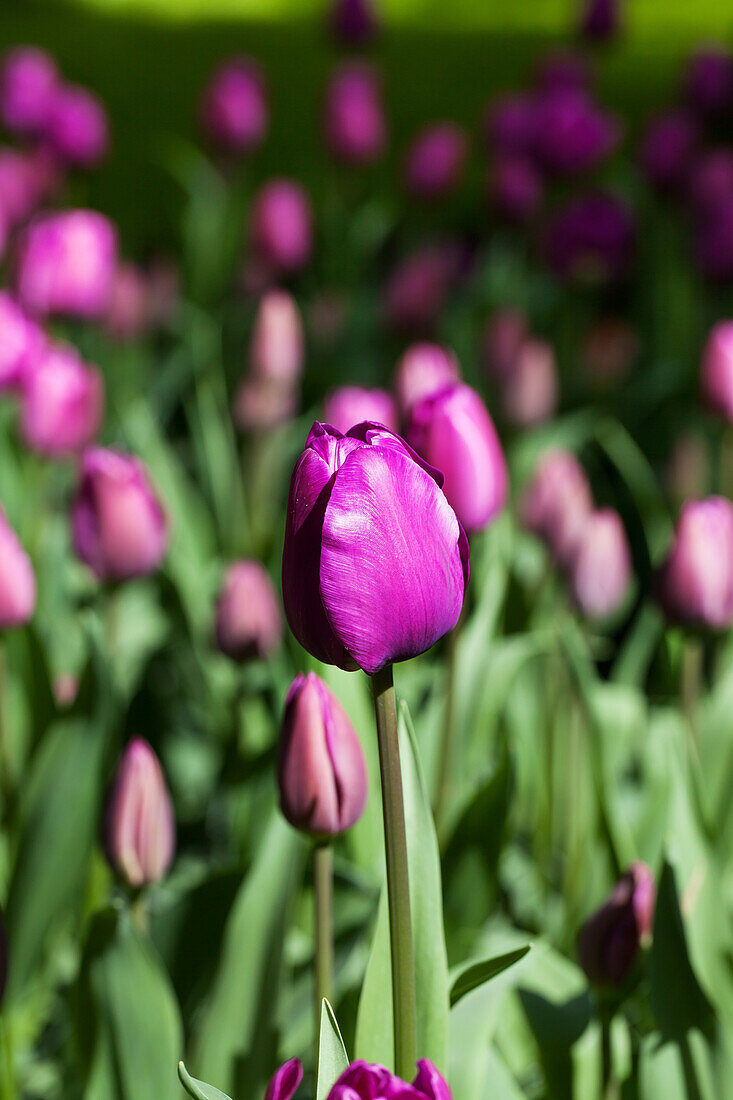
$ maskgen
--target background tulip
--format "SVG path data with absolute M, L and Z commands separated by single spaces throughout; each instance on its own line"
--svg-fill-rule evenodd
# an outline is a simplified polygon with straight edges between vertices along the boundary
M 554 350 L 547 341 L 528 337 L 521 345 L 512 369 L 503 380 L 500 391 L 502 414 L 507 422 L 517 427 L 526 428 L 549 420 L 556 410 L 558 402 L 559 381 Z
M 503 308 L 496 311 L 490 318 L 484 330 L 482 345 L 482 359 L 488 373 L 496 382 L 501 382 L 510 375 L 514 367 L 522 345 L 529 333 L 526 317 L 521 311 L 509 308 Z
M 662 190 L 676 189 L 685 181 L 699 137 L 697 124 L 691 113 L 679 109 L 670 111 L 654 119 L 647 129 L 642 142 L 639 157 L 642 169 L 652 185 Z
M 633 253 L 635 241 L 635 226 L 631 212 L 625 204 L 611 195 L 603 192 L 597 192 L 572 199 L 554 215 L 549 225 L 546 244 L 548 262 L 560 276 L 583 282 L 600 282 L 616 280 L 624 276 Z
M 543 456 L 537 466 L 523 498 L 520 511 L 524 525 L 545 540 L 552 554 L 560 565 L 569 563 L 586 520 L 593 506 L 591 489 L 585 472 L 573 454 L 562 450 L 551 450 Z
M 659 597 L 666 615 L 672 622 L 714 630 L 726 630 L 733 622 L 733 504 L 724 497 L 713 497 L 687 502 L 681 510 L 671 550 L 661 570 L 659 580 Z
M 512 222 L 522 223 L 528 220 L 537 210 L 542 199 L 543 189 L 542 178 L 532 161 L 527 157 L 503 156 L 496 160 L 492 170 L 490 192 L 494 208 L 500 217 Z
M 44 131 L 45 138 L 53 152 L 64 162 L 73 166 L 89 168 L 98 164 L 107 153 L 109 144 L 109 125 L 105 108 L 99 99 L 85 88 L 65 84 L 57 90 Z
M 153 750 L 145 740 L 137 738 L 129 743 L 121 759 L 112 789 L 107 811 L 105 842 L 110 864 L 133 889 L 159 882 L 167 873 L 175 853 L 175 820 L 169 794 L 160 764 Z
M 603 618 L 617 610 L 627 596 L 632 578 L 632 566 L 630 550 L 621 518 L 613 508 L 603 508 L 589 512 L 574 547 L 569 568 L 570 580 L 573 597 L 581 612 L 590 618 Z
M 35 608 L 36 598 L 36 584 L 32 566 L 29 557 L 21 545 L 15 532 L 9 524 L 1 507 L 0 510 L 0 630 L 25 624 L 30 619 Z
M 460 368 L 455 354 L 449 349 L 433 343 L 421 342 L 412 345 L 406 350 L 397 365 L 395 373 L 394 385 L 400 409 L 403 415 L 407 415 L 413 406 L 426 397 L 460 380 Z
M 18 47 L 7 54 L 4 60 L 0 77 L 0 116 L 5 127 L 11 132 L 28 137 L 41 135 L 47 121 L 56 91 L 58 78 L 57 68 L 52 58 L 45 51 L 32 47 Z
M 386 323 L 392 328 L 401 331 L 424 333 L 432 329 L 443 306 L 452 281 L 460 270 L 460 257 L 457 249 L 449 242 L 420 246 L 397 264 L 387 278 L 383 294 L 383 306 Z
M 334 391 L 326 397 L 324 404 L 324 422 L 332 426 L 342 433 L 348 432 L 350 428 L 367 421 L 382 424 L 396 432 L 398 425 L 397 407 L 394 400 L 389 393 L 380 389 L 368 389 L 357 386 L 344 386 Z
M 534 153 L 536 132 L 536 101 L 534 96 L 524 93 L 518 93 L 499 98 L 492 102 L 487 109 L 484 120 L 485 145 L 493 153 L 520 156 L 529 156 Z
M 733 57 L 725 50 L 716 46 L 698 51 L 690 58 L 685 80 L 686 97 L 692 108 L 703 116 L 722 115 L 733 103 Z
M 537 105 L 535 147 L 540 163 L 551 173 L 565 177 L 584 172 L 597 165 L 615 149 L 621 138 L 620 124 L 614 116 L 598 107 L 584 90 L 562 89 L 543 94 Z
M 256 195 L 251 208 L 250 221 L 251 238 L 256 252 L 262 261 L 276 271 L 290 274 L 300 269 L 309 261 L 312 245 L 312 217 L 310 201 L 303 187 L 297 182 L 286 179 L 274 179 L 265 184 Z
M 371 67 L 362 62 L 341 67 L 332 77 L 327 88 L 324 116 L 324 127 L 327 146 L 336 158 L 352 164 L 368 164 L 377 159 L 383 151 L 386 141 L 386 125 L 378 75 Z
M 118 265 L 115 271 L 109 305 L 104 325 L 114 341 L 123 342 L 134 339 L 145 331 L 149 318 L 148 298 L 149 294 L 148 283 L 142 270 L 132 263 L 126 262 Z
M 32 365 L 24 373 L 22 384 L 21 433 L 24 441 L 29 448 L 47 456 L 59 457 L 78 453 L 93 440 L 101 426 L 104 402 L 102 378 L 98 370 L 85 364 L 71 347 L 58 344 L 49 344 L 35 358 Z
M 250 349 L 250 362 L 252 370 L 258 376 L 289 385 L 296 383 L 302 371 L 304 348 L 303 328 L 298 307 L 290 294 L 283 290 L 274 289 L 267 292 L 261 299 L 255 320 Z
M 601 40 L 606 40 L 616 35 L 619 29 L 620 15 L 619 8 L 620 0 L 586 0 L 581 19 L 581 33 L 590 39 Z
M 411 1086 L 382 1066 L 361 1061 L 353 1062 L 340 1076 L 328 1095 L 328 1100 L 370 1100 L 374 1097 L 396 1100 L 402 1096 L 411 1100 L 451 1100 L 451 1092 L 447 1083 L 433 1063 L 426 1059 L 417 1062 L 418 1072 Z
M 302 1065 L 298 1059 L 292 1059 L 280 1067 L 272 1077 L 265 1094 L 265 1100 L 291 1100 L 303 1077 Z
M 349 46 L 361 46 L 371 41 L 375 36 L 378 30 L 378 23 L 374 7 L 373 0 L 332 0 L 332 5 L 330 13 L 330 24 L 333 35 L 339 43 Z
M 109 307 L 116 264 L 116 234 L 111 222 L 96 211 L 76 209 L 41 217 L 26 229 L 19 251 L 16 287 L 21 304 L 33 314 L 64 314 L 89 318 L 102 316 Z
M 721 321 L 713 327 L 708 337 L 703 353 L 701 367 L 701 383 L 703 395 L 711 409 L 726 419 L 729 423 L 733 423 L 733 321 Z
M 651 937 L 656 900 L 656 887 L 653 873 L 646 864 L 637 861 L 620 879 L 607 901 L 584 925 L 578 937 L 578 958 L 589 981 L 594 985 L 612 987 L 622 985 L 630 975 L 640 949 Z
M 18 388 L 25 370 L 42 348 L 44 340 L 41 330 L 28 319 L 12 297 L 5 292 L 0 291 L 0 393 Z
M 581 349 L 581 356 L 588 379 L 594 387 L 602 389 L 620 381 L 629 374 L 639 355 L 639 338 L 635 327 L 621 318 L 610 316 L 601 318 L 592 325 L 586 336 Z
M 241 560 L 227 568 L 222 589 L 217 602 L 215 628 L 217 645 L 224 654 L 238 661 L 266 658 L 278 648 L 282 637 L 281 615 L 278 601 L 269 575 L 259 561 Z
M 410 192 L 422 198 L 438 198 L 453 190 L 459 182 L 464 170 L 468 154 L 468 139 L 463 129 L 455 123 L 443 122 L 426 127 L 415 139 L 407 155 L 404 172 L 405 185 Z
M 215 145 L 230 153 L 248 153 L 261 145 L 266 135 L 269 122 L 269 110 L 267 92 L 264 77 L 258 65 L 248 57 L 238 57 L 224 63 L 216 70 L 204 92 L 200 107 L 200 124 L 207 138 Z

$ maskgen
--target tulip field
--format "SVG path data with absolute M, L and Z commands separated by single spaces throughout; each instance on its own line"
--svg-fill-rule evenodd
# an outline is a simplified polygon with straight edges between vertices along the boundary
M 733 47 L 715 11 L 672 12 L 656 57 L 648 25 L 653 1 L 577 0 L 555 25 L 556 5 L 521 5 L 506 40 L 485 12 L 459 3 L 460 33 L 435 31 L 439 6 L 403 0 L 309 0 L 301 16 L 282 3 L 206 13 L 140 1 L 139 10 L 92 0 L 83 9 L 41 0 L 0 24 L 0 1100 L 726 1100 L 733 1097 Z

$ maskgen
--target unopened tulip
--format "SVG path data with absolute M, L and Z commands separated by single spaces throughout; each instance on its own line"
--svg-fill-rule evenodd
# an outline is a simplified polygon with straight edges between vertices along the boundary
M 0 207 L 6 216 L 10 226 L 16 227 L 32 214 L 42 196 L 42 187 L 37 174 L 35 159 L 31 154 L 11 148 L 1 148 L 0 153 Z
M 0 77 L 0 115 L 7 130 L 24 137 L 38 137 L 43 131 L 50 112 L 57 87 L 58 75 L 54 61 L 45 51 L 32 47 L 18 47 L 5 56 Z
M 164 512 L 150 482 L 147 470 L 137 458 L 110 449 L 92 448 L 84 453 L 81 465 L 81 478 L 72 512 L 74 546 L 78 555 L 92 570 L 100 580 L 120 580 L 150 573 L 159 566 L 167 548 L 168 528 Z
M 298 1059 L 292 1059 L 278 1068 L 269 1083 L 266 1091 L 264 1100 L 290 1100 L 296 1091 L 303 1077 L 302 1065 Z
M 400 410 L 405 417 L 415 404 L 434 393 L 460 380 L 460 369 L 457 358 L 451 350 L 440 345 L 426 342 L 420 342 L 412 345 L 405 351 L 396 367 L 394 384 Z
M 23 440 L 30 449 L 48 457 L 61 457 L 76 454 L 92 442 L 102 423 L 104 401 L 102 377 L 97 369 L 84 363 L 72 347 L 59 344 L 48 344 L 24 373 L 22 382 L 21 433 Z
M 622 202 L 606 192 L 598 192 L 573 198 L 555 214 L 550 224 L 546 243 L 547 257 L 550 264 L 561 277 L 592 283 L 617 280 L 625 274 L 633 253 L 635 241 L 635 226 L 631 210 Z
M 529 334 L 527 319 L 521 311 L 509 308 L 503 308 L 496 311 L 490 318 L 485 327 L 482 344 L 482 358 L 487 371 L 496 382 L 501 383 L 510 375 L 513 370 L 522 346 Z
M 109 145 L 109 125 L 106 111 L 99 98 L 85 88 L 65 84 L 57 90 L 49 117 L 44 130 L 44 136 L 54 153 L 65 163 L 76 167 L 89 168 L 98 164 L 106 155 Z
M 618 33 L 620 20 L 619 4 L 621 0 L 587 0 L 581 18 L 581 33 L 587 38 L 599 41 L 604 41 L 614 37 Z
M 687 99 L 692 108 L 704 116 L 724 115 L 733 104 L 733 56 L 725 49 L 713 46 L 694 53 L 689 62 L 685 82 Z
M 286 700 L 278 756 L 278 778 L 281 811 L 292 826 L 320 837 L 333 837 L 351 828 L 361 817 L 366 803 L 367 777 L 363 752 L 357 734 L 341 705 L 319 677 L 311 672 L 307 676 L 300 674 L 292 683 Z
M 380 389 L 368 389 L 357 386 L 344 386 L 334 391 L 326 397 L 324 404 L 324 422 L 344 433 L 356 425 L 367 421 L 384 425 L 396 432 L 398 425 L 398 416 L 395 401 L 389 393 Z
M 175 820 L 170 798 L 160 763 L 149 744 L 141 738 L 136 738 L 128 744 L 119 764 L 107 809 L 105 845 L 108 857 L 115 871 L 134 889 L 159 882 L 167 873 L 175 853 Z
M 656 887 L 653 873 L 647 865 L 636 861 L 619 880 L 608 899 L 583 925 L 578 938 L 578 955 L 581 966 L 590 982 L 597 987 L 618 987 L 624 984 L 631 974 L 641 948 L 648 944 L 652 933 L 656 900 Z
M 501 384 L 501 410 L 506 421 L 516 427 L 527 428 L 544 422 L 552 417 L 556 410 L 558 402 L 559 382 L 556 359 L 552 346 L 546 341 L 535 338 L 528 338 L 522 343 L 513 367 Z
M 725 418 L 728 422 L 733 423 L 733 320 L 718 322 L 710 332 L 703 354 L 701 368 L 701 383 L 703 394 L 710 408 Z
M 44 342 L 43 334 L 38 326 L 27 318 L 11 296 L 0 290 L 0 393 L 18 389 L 25 371 L 40 351 Z
M 269 574 L 260 563 L 252 560 L 240 560 L 227 569 L 216 607 L 215 634 L 218 647 L 225 654 L 235 660 L 244 662 L 249 660 L 266 658 L 276 651 L 281 641 L 282 630 L 279 604 Z
M 618 119 L 596 105 L 586 92 L 570 89 L 547 93 L 540 98 L 537 108 L 535 149 L 542 164 L 548 171 L 560 176 L 569 176 L 584 172 L 596 166 L 614 150 L 620 141 L 621 129 Z
M 396 1076 L 383 1066 L 359 1061 L 353 1062 L 340 1076 L 329 1093 L 327 1100 L 370 1100 L 377 1097 L 389 1100 L 451 1100 L 451 1092 L 448 1084 L 433 1063 L 426 1059 L 422 1059 L 417 1062 L 418 1072 L 411 1085 Z
M 116 264 L 116 234 L 112 223 L 103 215 L 94 211 L 78 209 L 47 215 L 32 223 L 25 231 L 18 258 L 17 291 L 21 303 L 34 315 L 61 314 L 89 318 L 102 316 L 109 307 Z
M 144 272 L 133 263 L 125 262 L 118 265 L 114 276 L 108 311 L 105 320 L 105 327 L 112 339 L 121 343 L 137 338 L 145 331 L 149 319 L 148 298 L 148 285 Z
M 671 550 L 660 572 L 658 589 L 661 604 L 670 621 L 688 626 L 716 631 L 726 630 L 733 622 L 733 504 L 725 498 L 713 496 L 700 500 L 688 501 L 681 510 Z
M 268 96 L 264 77 L 258 65 L 248 57 L 237 57 L 221 65 L 214 73 L 203 94 L 200 109 L 200 122 L 205 135 L 213 144 L 230 153 L 248 153 L 259 147 L 266 136 L 269 120 Z
M 468 155 L 468 139 L 464 130 L 454 122 L 442 122 L 426 127 L 415 139 L 407 155 L 404 171 L 404 181 L 409 192 L 422 198 L 439 198 L 454 190 L 462 177 Z
M 484 142 L 489 152 L 512 156 L 526 157 L 533 155 L 535 150 L 537 127 L 537 99 L 528 93 L 519 93 L 496 99 L 487 107 L 484 119 Z
M 704 213 L 733 193 L 733 148 L 720 146 L 706 150 L 694 161 L 690 169 L 688 190 L 691 201 L 698 213 Z
M 535 214 L 542 200 L 543 188 L 542 178 L 531 158 L 504 155 L 498 158 L 493 166 L 490 184 L 490 193 L 494 209 L 499 217 L 511 222 L 524 223 Z
M 345 435 L 316 422 L 296 464 L 290 486 L 283 559 L 283 591 L 286 616 L 296 638 L 317 659 L 351 670 L 359 667 L 371 675 L 394 661 L 406 660 L 425 651 L 456 625 L 462 608 L 468 575 L 468 548 L 465 534 L 442 489 L 443 475 L 426 465 L 396 434 L 378 426 L 360 425 Z
M 324 127 L 326 142 L 333 155 L 338 159 L 350 164 L 369 164 L 380 157 L 386 142 L 386 125 L 379 77 L 372 68 L 364 63 L 354 63 L 338 68 L 327 87 L 324 115 Z
M 330 24 L 333 36 L 341 44 L 349 46 L 361 46 L 366 44 L 374 38 L 378 30 L 378 23 L 374 7 L 374 0 L 333 0 L 330 15 Z
M 613 508 L 603 508 L 590 512 L 583 525 L 574 548 L 569 568 L 570 585 L 575 603 L 586 617 L 596 619 L 604 618 L 619 609 L 628 594 L 632 579 L 632 566 L 631 555 L 625 530 L 620 515 Z
M 303 367 L 304 343 L 302 322 L 296 302 L 290 294 L 284 290 L 274 289 L 267 292 L 261 299 L 255 320 L 250 349 L 250 366 L 255 375 L 281 383 L 292 385 L 298 381 Z
M 36 598 L 36 587 L 35 578 L 29 557 L 21 545 L 15 532 L 9 524 L 0 507 L 0 630 L 25 624 L 30 619 L 35 608 Z
M 276 271 L 290 273 L 300 270 L 309 261 L 312 245 L 312 215 L 310 201 L 306 192 L 299 183 L 286 179 L 275 179 L 268 182 L 260 189 L 253 202 L 250 217 L 250 229 L 252 242 L 259 259 Z
M 547 452 L 540 460 L 523 498 L 520 510 L 523 525 L 544 540 L 556 561 L 562 566 L 568 564 L 593 505 L 591 488 L 584 470 L 572 453 L 560 449 Z
M 508 489 L 507 466 L 499 439 L 489 413 L 479 395 L 470 386 L 460 383 L 425 398 L 412 408 L 407 436 L 411 444 L 423 458 L 444 475 L 444 492 L 465 530 L 471 535 L 484 528 L 505 505 Z
M 697 123 L 691 113 L 682 109 L 669 111 L 653 120 L 648 126 L 642 141 L 639 156 L 642 169 L 652 185 L 660 190 L 672 190 L 680 187 L 688 172 L 699 136 Z

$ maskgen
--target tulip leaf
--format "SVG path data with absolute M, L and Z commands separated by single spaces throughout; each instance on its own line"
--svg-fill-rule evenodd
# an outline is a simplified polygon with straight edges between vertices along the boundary
M 325 1100 L 335 1082 L 348 1065 L 348 1058 L 343 1040 L 332 1008 L 327 999 L 323 999 L 322 1006 L 319 1040 L 317 1073 L 316 1100 Z
M 214 1087 L 197 1080 L 189 1074 L 182 1060 L 178 1065 L 178 1075 L 181 1083 L 188 1093 L 196 1100 L 231 1100 L 228 1096 Z
M 529 952 L 531 945 L 527 945 L 501 955 L 470 964 L 461 969 L 453 981 L 450 992 L 450 1003 L 453 1008 L 464 996 L 493 978 L 515 964 Z

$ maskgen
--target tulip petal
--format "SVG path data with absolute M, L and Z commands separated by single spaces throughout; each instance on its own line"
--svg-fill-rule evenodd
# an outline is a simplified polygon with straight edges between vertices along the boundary
M 302 1065 L 298 1059 L 291 1059 L 280 1067 L 273 1076 L 268 1086 L 265 1096 L 265 1100 L 290 1100 L 301 1082 L 303 1075 Z
M 427 1059 L 420 1059 L 418 1063 L 418 1073 L 414 1080 L 413 1085 L 419 1092 L 432 1100 L 451 1100 L 451 1094 L 448 1084 L 432 1062 Z

